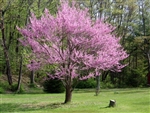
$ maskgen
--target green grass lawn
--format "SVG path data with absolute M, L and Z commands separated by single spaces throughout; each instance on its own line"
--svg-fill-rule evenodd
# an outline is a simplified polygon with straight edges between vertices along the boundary
M 150 113 L 150 88 L 138 88 L 136 89 L 103 89 L 100 94 L 99 96 L 94 96 L 94 92 L 87 90 L 76 90 L 73 92 L 73 96 L 72 101 L 70 104 L 61 104 L 64 100 L 64 94 L 0 94 L 0 113 Z M 108 107 L 110 98 L 116 100 L 116 107 L 112 108 Z

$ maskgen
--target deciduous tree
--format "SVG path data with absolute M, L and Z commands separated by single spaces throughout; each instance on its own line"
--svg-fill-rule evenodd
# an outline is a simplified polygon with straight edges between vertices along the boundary
M 36 70 L 46 65 L 55 65 L 55 74 L 47 73 L 52 79 L 55 78 L 61 79 L 66 90 L 65 103 L 70 102 L 72 97 L 72 92 L 76 83 L 80 80 L 87 79 L 91 77 L 95 77 L 95 75 L 100 75 L 100 71 L 103 70 L 119 71 L 126 65 L 122 65 L 120 61 L 125 59 L 128 56 L 120 44 L 119 45 L 120 38 L 118 38 L 113 34 L 110 33 L 115 29 L 109 24 L 105 23 L 104 24 L 102 20 L 98 20 L 94 22 L 91 19 L 87 9 L 81 10 L 75 2 L 69 3 L 66 1 L 62 1 L 58 9 L 58 13 L 53 17 L 46 8 L 45 12 L 39 20 L 32 12 L 30 19 L 30 23 L 26 27 L 22 28 L 17 28 L 25 38 L 19 40 L 25 46 L 30 47 L 32 51 L 31 58 L 32 64 L 29 64 L 28 67 L 31 70 Z M 83 71 L 86 71 L 85 75 L 82 75 Z

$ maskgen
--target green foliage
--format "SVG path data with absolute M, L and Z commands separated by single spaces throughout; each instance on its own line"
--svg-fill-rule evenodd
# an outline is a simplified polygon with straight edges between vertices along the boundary
M 101 84 L 101 88 L 120 88 L 135 87 L 145 87 L 147 82 L 147 76 L 146 78 L 147 73 L 143 68 L 145 67 L 141 65 L 142 66 L 138 66 L 141 68 L 133 68 L 133 69 L 129 67 L 125 67 L 122 71 L 121 73 L 111 73 L 113 72 L 109 73 L 109 74 L 105 80 L 100 82 Z
M 5 64 L 5 62 L 3 54 L 3 49 L 1 45 L 0 46 L 0 77 L 2 75 L 3 69 L 5 67 L 3 67 Z M 1 38 L 0 41 L 1 43 Z
M 80 81 L 76 87 L 77 88 L 96 88 L 96 81 L 95 80 L 91 78 L 91 79 L 86 80 L 82 81 Z
M 147 85 L 146 84 L 146 75 L 143 75 L 143 72 L 139 69 L 133 69 L 129 72 L 128 73 L 128 74 L 126 78 L 126 84 L 131 87 L 139 87 Z
M 4 87 L 0 87 L 0 94 L 5 92 L 3 88 Z
M 114 76 L 114 79 L 115 83 L 112 82 L 110 74 L 109 74 L 105 80 L 104 81 L 100 80 L 100 88 L 103 89 L 116 88 L 118 88 L 117 84 L 118 82 L 116 81 L 120 78 L 115 78 Z M 102 79 L 102 78 L 101 77 L 101 79 Z
M 36 88 L 36 84 L 32 83 L 30 83 L 29 86 L 31 88 Z
M 0 82 L 0 87 L 2 92 L 3 90 L 3 94 L 7 89 L 8 91 L 10 88 L 9 84 L 6 82 Z
M 11 89 L 12 91 L 17 93 L 21 94 L 25 92 L 23 86 L 21 84 L 20 88 L 21 89 L 17 92 L 17 84 L 13 84 L 11 87 Z
M 45 80 L 43 84 L 44 90 L 44 92 L 51 93 L 62 93 L 66 90 L 65 89 L 61 81 L 57 79 L 48 79 L 46 80 Z
M 100 85 L 101 89 L 114 88 L 115 88 L 115 86 L 112 82 L 111 84 L 111 81 L 107 81 L 107 83 L 105 80 L 103 83 L 102 81 Z

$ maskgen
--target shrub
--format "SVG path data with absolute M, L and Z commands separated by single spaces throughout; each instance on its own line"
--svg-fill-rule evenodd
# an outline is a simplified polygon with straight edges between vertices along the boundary
M 132 70 L 129 74 L 126 79 L 126 84 L 131 87 L 135 87 L 144 86 L 146 83 L 146 78 L 147 77 L 143 76 L 143 72 L 139 69 L 132 69 Z
M 80 89 L 87 88 L 95 88 L 96 86 L 96 81 L 95 80 L 91 78 L 91 79 L 86 80 L 82 81 L 80 81 L 76 87 L 77 88 L 82 88 Z
M 17 90 L 17 84 L 13 84 L 11 87 L 11 90 L 14 92 L 18 91 Z M 21 84 L 19 92 L 16 92 L 20 94 L 25 92 L 24 91 L 24 90 L 22 85 Z
M 44 89 L 43 88 L 44 92 L 51 93 L 62 93 L 66 90 L 65 89 L 61 81 L 57 79 L 48 79 L 44 81 L 43 85 Z
M 6 82 L 0 82 L 0 93 L 4 93 L 5 91 L 10 89 L 10 85 Z
M 107 88 L 115 88 L 115 86 L 112 82 L 111 84 L 111 81 L 102 81 L 104 82 L 100 82 L 100 87 L 104 89 Z
M 4 87 L 0 87 L 0 94 L 5 92 L 3 88 Z
M 31 88 L 36 88 L 37 87 L 36 84 L 32 83 L 30 83 L 29 86 Z

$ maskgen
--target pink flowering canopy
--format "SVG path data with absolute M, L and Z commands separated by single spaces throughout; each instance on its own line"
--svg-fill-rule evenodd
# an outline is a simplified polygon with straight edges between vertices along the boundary
M 71 83 L 76 79 L 80 80 L 87 79 L 96 75 L 100 75 L 100 71 L 103 70 L 120 71 L 126 65 L 123 65 L 119 62 L 121 61 L 128 57 L 128 56 L 122 47 L 119 42 L 121 40 L 111 33 L 115 29 L 111 25 L 104 22 L 100 20 L 95 21 L 91 20 L 90 16 L 87 9 L 84 10 L 79 8 L 74 2 L 69 6 L 67 1 L 62 1 L 58 9 L 58 13 L 55 16 L 51 15 L 47 9 L 45 9 L 44 13 L 41 18 L 37 18 L 32 12 L 30 19 L 30 23 L 24 28 L 17 28 L 25 38 L 19 40 L 25 46 L 30 47 L 32 51 L 32 55 L 33 59 L 31 59 L 32 63 L 27 66 L 31 70 L 36 70 L 46 65 L 55 65 L 55 74 L 48 73 L 51 78 L 56 78 L 64 80 L 64 84 Z M 86 76 L 80 73 L 84 71 L 87 71 Z

